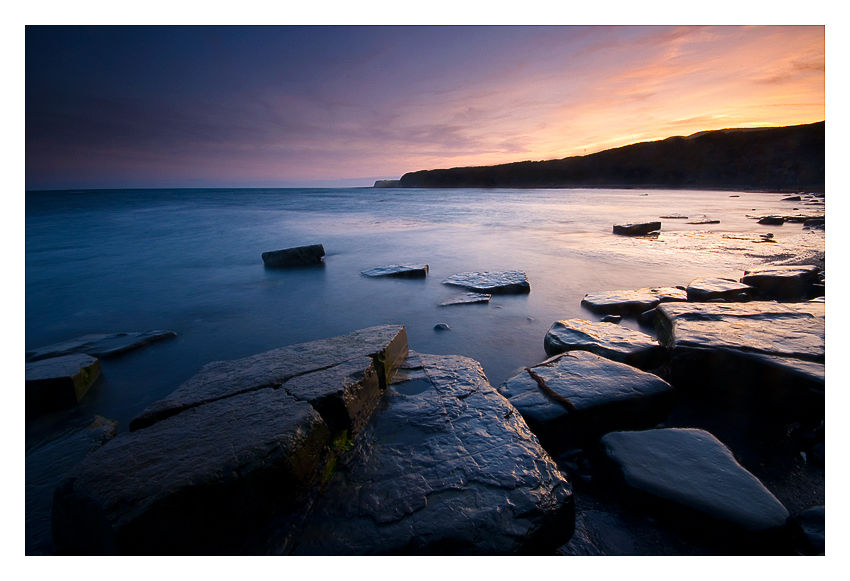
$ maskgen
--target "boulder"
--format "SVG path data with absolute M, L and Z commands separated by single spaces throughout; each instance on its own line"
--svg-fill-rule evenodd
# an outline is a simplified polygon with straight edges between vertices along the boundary
M 90 454 L 98 449 L 117 434 L 115 423 L 97 416 L 88 427 L 74 430 L 27 452 L 25 462 L 26 497 L 25 504 L 26 523 L 25 530 L 25 555 L 48 555 L 54 552 L 51 531 L 51 513 L 54 489 L 68 471 Z
M 369 356 L 382 386 L 386 385 L 395 369 L 407 352 L 407 339 L 404 326 L 386 325 L 356 331 L 347 335 L 284 347 L 238 360 L 212 362 L 202 367 L 198 374 L 186 381 L 167 397 L 152 404 L 131 421 L 130 430 L 140 429 L 190 408 L 226 397 L 267 387 L 279 387 L 291 379 L 317 370 L 326 369 Z
M 137 332 L 106 334 L 89 334 L 63 342 L 26 351 L 27 361 L 35 361 L 77 353 L 81 353 L 100 358 L 107 358 L 117 356 L 131 350 L 153 342 L 172 337 L 176 337 L 176 333 L 169 331 L 150 330 L 143 332 Z
M 446 306 L 468 304 L 473 304 L 488 303 L 493 295 L 469 292 L 458 296 L 443 302 L 438 306 Z
M 696 302 L 704 302 L 715 299 L 722 299 L 727 302 L 745 302 L 751 300 L 753 292 L 756 290 L 752 287 L 730 279 L 712 278 L 696 278 L 688 286 L 686 292 L 689 301 Z
M 665 349 L 651 336 L 614 323 L 604 322 L 594 322 L 577 319 L 568 319 L 553 323 L 544 339 L 544 349 L 549 357 L 570 351 L 589 351 L 598 355 L 645 370 L 659 366 L 663 363 Z
M 319 264 L 323 262 L 325 251 L 321 244 L 297 247 L 262 253 L 262 258 L 265 266 L 273 268 L 312 265 Z
M 605 433 L 614 430 L 650 428 L 665 420 L 672 410 L 674 403 L 674 390 L 667 382 L 652 374 L 640 371 L 626 364 L 615 362 L 595 354 L 582 351 L 573 351 L 551 358 L 536 366 L 529 368 L 502 384 L 498 389 L 517 409 L 548 451 L 558 451 L 574 445 L 584 445 Z
M 709 525 L 703 531 L 717 529 L 751 538 L 765 537 L 779 533 L 785 526 L 790 514 L 778 499 L 754 476 L 739 464 L 730 450 L 710 433 L 696 429 L 658 429 L 636 432 L 613 432 L 602 437 L 601 442 L 606 458 L 631 501 L 639 504 L 643 510 L 675 518 L 692 526 Z
M 670 352 L 668 371 L 671 383 L 678 388 L 701 390 L 712 389 L 729 392 L 738 397 L 749 397 L 760 401 L 762 405 L 786 407 L 800 412 L 807 410 L 816 414 L 823 414 L 824 393 L 825 329 L 824 303 L 787 304 L 760 301 L 733 304 L 693 303 L 662 304 L 657 309 L 656 324 L 659 341 L 667 346 Z
M 582 300 L 581 305 L 596 313 L 603 314 L 613 314 L 632 315 L 644 312 L 655 307 L 661 302 L 684 301 L 688 300 L 686 291 L 675 287 L 651 287 L 639 289 L 635 291 L 629 290 L 606 291 L 586 294 Z
M 641 223 L 614 225 L 613 228 L 613 233 L 618 235 L 633 236 L 639 236 L 648 234 L 661 230 L 661 222 L 655 221 L 656 222 Z
M 101 370 L 99 359 L 83 354 L 71 354 L 27 363 L 25 374 L 25 404 L 27 417 L 33 417 L 46 413 L 74 406 L 79 402 L 100 374 Z
M 456 274 L 443 281 L 443 284 L 462 287 L 477 293 L 490 294 L 521 294 L 530 292 L 530 286 L 526 274 L 521 271 L 505 271 L 503 272 L 467 272 Z
M 813 265 L 802 265 L 798 266 L 771 266 L 749 269 L 744 272 L 740 282 L 756 288 L 760 297 L 764 299 L 773 299 L 787 301 L 798 301 L 811 297 L 812 287 L 818 280 L 820 269 Z
M 361 274 L 370 277 L 386 277 L 409 278 L 426 278 L 429 268 L 428 264 L 401 265 L 395 264 L 382 267 L 378 267 L 362 271 Z
M 328 428 L 310 404 L 296 399 L 281 389 L 264 388 L 201 405 L 160 421 L 144 429 L 119 435 L 73 469 L 55 490 L 52 529 L 57 551 L 62 554 L 179 555 L 225 553 L 245 535 L 281 511 L 297 511 L 305 502 L 330 439 Z
M 411 354 L 382 398 L 379 408 L 345 454 L 317 500 L 291 552 L 296 555 L 459 554 L 508 555 L 526 553 L 550 554 L 573 535 L 574 509 L 571 487 L 513 407 L 490 386 L 478 362 L 464 357 Z

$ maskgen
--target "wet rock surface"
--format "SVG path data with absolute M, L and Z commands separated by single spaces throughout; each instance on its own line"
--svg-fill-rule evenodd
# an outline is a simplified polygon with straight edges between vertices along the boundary
M 175 337 L 176 333 L 170 331 L 148 330 L 150 331 L 108 334 L 91 334 L 55 344 L 30 350 L 26 352 L 27 361 L 34 361 L 78 353 L 86 354 L 98 358 L 106 358 L 118 356 L 126 352 L 159 340 Z
M 426 264 L 415 264 L 411 265 L 405 264 L 396 264 L 380 267 L 378 267 L 362 271 L 361 274 L 370 277 L 385 277 L 408 278 L 426 278 L 430 267 Z
M 741 279 L 741 283 L 755 287 L 758 291 L 760 298 L 769 300 L 773 299 L 787 301 L 799 301 L 812 296 L 813 291 L 812 287 L 817 281 L 821 270 L 815 265 L 801 265 L 799 266 L 772 266 L 748 269 Z
M 825 551 L 825 506 L 815 506 L 802 511 L 795 519 L 795 520 L 801 531 L 807 553 L 823 555 Z
M 613 314 L 632 315 L 645 312 L 663 302 L 688 301 L 687 292 L 676 287 L 649 287 L 636 290 L 626 290 L 608 291 L 588 293 L 581 301 L 581 305 L 596 313 L 603 314 Z
M 640 236 L 649 234 L 661 230 L 661 222 L 655 221 L 653 222 L 613 225 L 613 233 L 618 235 L 631 236 Z
M 636 501 L 647 507 L 651 502 L 653 511 L 661 511 L 684 519 L 701 518 L 711 527 L 728 528 L 733 534 L 754 535 L 778 534 L 785 526 L 790 513 L 775 496 L 753 475 L 739 464 L 729 449 L 709 432 L 695 429 L 660 429 L 634 432 L 611 432 L 601 439 L 606 457 Z
M 320 244 L 316 244 L 273 251 L 263 252 L 261 256 L 265 267 L 277 268 L 314 265 L 321 264 L 325 255 L 324 247 Z
M 470 304 L 476 304 L 489 303 L 493 295 L 478 293 L 469 292 L 471 293 L 466 293 L 440 303 L 440 306 L 446 306 Z
M 573 500 L 570 486 L 510 404 L 491 387 L 478 363 L 465 357 L 411 354 L 400 370 L 392 387 L 384 394 L 379 407 L 324 489 L 291 552 L 308 555 L 425 554 L 489 554 L 550 553 L 569 539 L 573 531 Z
M 462 287 L 477 293 L 488 294 L 521 294 L 530 292 L 530 286 L 526 274 L 521 271 L 504 271 L 502 272 L 468 272 L 456 274 L 443 281 L 443 284 Z
M 553 322 L 544 339 L 544 349 L 549 356 L 576 350 L 589 351 L 598 355 L 645 370 L 660 366 L 663 362 L 665 349 L 652 337 L 644 333 L 627 328 L 615 323 L 586 321 L 579 318 Z
M 689 283 L 686 292 L 689 301 L 698 302 L 703 302 L 716 299 L 722 299 L 728 302 L 746 302 L 752 298 L 752 293 L 756 290 L 752 287 L 729 279 L 711 278 L 697 278 Z
M 585 351 L 574 351 L 551 358 L 537 366 L 529 368 L 502 384 L 498 389 L 517 409 L 547 449 L 562 450 L 568 446 L 584 444 L 609 431 L 652 427 L 667 418 L 673 408 L 675 397 L 673 388 L 659 377 Z
M 25 396 L 26 416 L 30 418 L 49 412 L 72 407 L 79 402 L 101 373 L 99 360 L 86 354 L 71 354 L 27 363 L 25 374 Z

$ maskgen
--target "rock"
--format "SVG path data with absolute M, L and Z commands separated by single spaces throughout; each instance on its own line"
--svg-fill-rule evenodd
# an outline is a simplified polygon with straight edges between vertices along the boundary
M 687 296 L 689 301 L 696 302 L 705 302 L 714 299 L 723 299 L 728 302 L 745 302 L 750 299 L 755 290 L 753 287 L 729 279 L 711 278 L 698 278 L 690 282 L 687 288 Z
M 771 266 L 749 269 L 744 272 L 741 283 L 755 287 L 760 298 L 788 301 L 797 301 L 811 297 L 812 287 L 818 281 L 819 267 L 812 265 L 803 265 L 799 266 Z
M 803 537 L 811 553 L 823 555 L 825 552 L 825 506 L 814 506 L 803 511 L 794 519 L 800 528 Z
M 791 196 L 784 198 L 782 198 L 782 201 L 802 201 L 802 200 L 801 196 L 797 195 L 798 196 Z
M 285 267 L 311 265 L 322 263 L 325 252 L 322 244 L 311 245 L 261 253 L 265 267 Z
M 661 222 L 654 222 L 629 224 L 613 225 L 613 233 L 618 235 L 633 236 L 639 236 L 648 234 L 652 232 L 659 231 L 661 228 Z
M 825 229 L 825 220 L 822 218 L 814 218 L 812 219 L 807 219 L 803 224 L 803 229 Z
M 407 339 L 404 326 L 385 325 L 356 331 L 347 335 L 284 347 L 238 360 L 212 362 L 206 365 L 194 376 L 185 382 L 167 397 L 152 404 L 130 422 L 130 431 L 140 429 L 190 408 L 226 397 L 267 387 L 277 387 L 297 376 L 321 369 L 327 369 L 347 362 L 370 357 L 382 386 L 387 384 L 397 366 L 407 353 Z
M 601 319 L 601 322 L 614 323 L 619 323 L 623 320 L 621 315 L 607 315 Z
M 495 294 L 521 294 L 530 292 L 530 286 L 526 274 L 521 271 L 506 271 L 504 272 L 468 272 L 456 274 L 443 281 L 443 284 L 463 287 L 476 293 Z
M 737 462 L 730 450 L 710 433 L 695 429 L 658 429 L 635 432 L 613 432 L 602 437 L 601 441 L 606 458 L 614 467 L 619 480 L 633 501 L 640 503 L 643 509 L 665 514 L 693 524 L 697 521 L 754 538 L 778 533 L 785 525 L 789 515 L 788 511 L 760 481 Z
M 663 363 L 665 349 L 651 336 L 613 323 L 603 322 L 598 323 L 576 319 L 569 319 L 556 322 L 551 326 L 544 339 L 544 349 L 549 357 L 566 352 L 578 350 L 588 351 L 615 361 L 625 363 L 644 370 L 654 368 Z
M 708 218 L 700 218 L 687 222 L 687 224 L 698 225 L 719 224 L 720 220 Z
M 446 331 L 451 330 L 451 328 L 448 324 L 444 323 L 440 323 L 434 326 L 434 330 L 439 331 Z
M 353 448 L 342 456 L 339 467 L 325 487 L 292 550 L 294 555 L 459 554 L 486 554 L 551 553 L 570 539 L 574 524 L 574 507 L 571 487 L 511 405 L 491 387 L 478 363 L 465 357 L 411 354 L 364 430 L 357 436 Z
M 400 184 L 400 180 L 376 180 L 372 188 L 397 188 Z
M 428 264 L 416 264 L 414 265 L 391 265 L 382 267 L 378 267 L 362 271 L 360 274 L 371 277 L 388 277 L 411 278 L 426 278 L 429 268 Z
M 813 303 L 785 304 L 770 302 L 751 302 L 733 304 L 681 303 L 660 305 L 657 309 L 656 325 L 659 341 L 667 346 L 670 352 L 668 370 L 671 383 L 678 388 L 700 390 L 714 389 L 733 393 L 736 398 L 747 397 L 757 400 L 764 406 L 786 407 L 800 413 L 823 414 L 824 394 L 825 327 L 824 304 Z
M 785 221 L 785 217 L 781 216 L 765 216 L 758 220 L 758 224 L 769 225 L 783 225 Z
M 551 358 L 536 366 L 529 368 L 502 384 L 498 389 L 517 409 L 546 448 L 554 452 L 575 445 L 583 445 L 612 430 L 650 428 L 665 420 L 673 408 L 675 395 L 672 386 L 658 377 L 585 351 L 574 351 Z
M 176 337 L 176 333 L 169 331 L 150 330 L 143 332 L 136 332 L 109 334 L 90 334 L 63 342 L 30 350 L 26 352 L 27 361 L 35 361 L 77 353 L 81 353 L 100 358 L 114 357 L 141 346 L 170 337 Z
M 201 405 L 137 431 L 120 435 L 81 462 L 55 490 L 52 529 L 57 551 L 64 554 L 179 555 L 221 553 L 276 513 L 296 510 L 304 503 L 330 439 L 328 428 L 309 403 L 297 400 L 281 389 L 264 388 Z
M 51 513 L 54 489 L 69 470 L 116 435 L 115 423 L 97 416 L 87 428 L 75 430 L 26 453 L 25 466 L 26 492 L 26 502 L 25 551 L 26 555 L 50 555 L 54 550 L 51 534 Z
M 25 403 L 27 417 L 33 417 L 49 412 L 72 407 L 79 402 L 100 374 L 101 370 L 99 360 L 86 354 L 71 354 L 27 363 L 25 374 Z
M 647 311 L 662 302 L 681 301 L 687 301 L 687 294 L 684 290 L 674 287 L 651 287 L 639 289 L 635 291 L 625 290 L 599 292 L 586 294 L 582 301 L 581 305 L 596 313 L 603 314 L 614 314 L 631 315 Z
M 655 307 L 639 314 L 636 318 L 637 322 L 642 325 L 650 326 L 654 326 L 654 322 L 656 311 Z
M 493 296 L 489 294 L 474 293 L 470 292 L 453 298 L 443 302 L 438 306 L 446 306 L 467 304 L 488 303 Z
M 659 217 L 662 219 L 688 219 L 688 216 L 685 216 L 677 213 L 673 213 L 673 214 L 662 216 Z

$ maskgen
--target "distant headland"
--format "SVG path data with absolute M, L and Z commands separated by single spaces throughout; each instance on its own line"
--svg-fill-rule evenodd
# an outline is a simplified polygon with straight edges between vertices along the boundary
M 657 141 L 636 143 L 587 155 L 544 161 L 525 161 L 489 166 L 423 170 L 406 173 L 398 180 L 378 180 L 373 187 L 450 188 L 479 188 L 502 187 L 526 188 L 569 187 L 639 187 L 681 189 L 795 190 L 800 189 L 823 191 L 825 184 L 825 121 L 802 125 L 762 128 L 737 128 L 698 132 L 689 136 L 676 136 Z

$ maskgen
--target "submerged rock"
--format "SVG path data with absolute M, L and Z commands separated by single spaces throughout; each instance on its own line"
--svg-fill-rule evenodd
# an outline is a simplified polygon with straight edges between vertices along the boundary
M 706 523 L 750 536 L 766 535 L 780 531 L 789 517 L 788 511 L 760 481 L 737 462 L 730 450 L 710 433 L 695 429 L 658 429 L 636 432 L 615 432 L 605 435 L 601 440 L 607 460 L 613 465 L 621 483 L 630 494 L 631 499 L 641 504 L 642 508 L 686 520 L 698 519 Z
M 456 274 L 443 281 L 443 284 L 463 287 L 476 293 L 493 294 L 521 294 L 530 292 L 530 286 L 526 274 L 521 271 L 505 271 L 503 272 L 467 272 Z
M 722 299 L 728 302 L 745 302 L 751 300 L 753 294 L 755 290 L 753 287 L 729 279 L 711 278 L 699 278 L 692 280 L 686 289 L 688 300 L 694 302 L 704 302 L 716 299 Z
M 649 234 L 661 230 L 661 222 L 656 221 L 654 222 L 629 224 L 613 225 L 613 233 L 618 235 L 633 236 L 639 236 Z
M 30 350 L 26 352 L 27 361 L 35 361 L 77 353 L 82 353 L 99 358 L 107 358 L 117 356 L 131 350 L 147 344 L 167 338 L 176 337 L 176 333 L 171 331 L 149 330 L 150 331 L 107 334 L 90 334 L 66 341 Z
M 760 297 L 766 299 L 774 299 L 788 301 L 798 301 L 810 297 L 813 290 L 813 285 L 818 282 L 820 270 L 816 265 L 801 265 L 799 266 L 771 266 L 749 269 L 744 272 L 740 282 L 756 288 Z
M 614 323 L 602 322 L 594 322 L 577 319 L 569 319 L 556 322 L 551 326 L 544 339 L 544 349 L 549 356 L 577 350 L 588 351 L 615 361 L 625 363 L 644 370 L 656 367 L 663 362 L 665 350 L 657 341 L 647 334 L 624 327 Z
M 265 267 L 283 267 L 313 265 L 322 263 L 325 252 L 322 244 L 311 245 L 261 253 Z
M 491 387 L 478 363 L 465 357 L 411 354 L 370 420 L 325 487 L 291 552 L 300 555 L 451 554 L 484 554 L 551 553 L 573 535 L 574 509 L 571 487 L 511 405 Z
M 429 268 L 428 264 L 416 264 L 414 265 L 390 265 L 382 267 L 378 267 L 362 271 L 360 274 L 371 277 L 387 277 L 410 278 L 426 278 Z
M 469 292 L 458 296 L 443 302 L 438 306 L 445 306 L 469 304 L 489 303 L 493 295 Z
M 502 384 L 498 389 L 517 409 L 547 449 L 555 451 L 590 441 L 609 431 L 652 427 L 665 420 L 672 410 L 674 403 L 674 390 L 668 383 L 656 376 L 584 351 L 574 351 L 551 358 L 536 366 L 529 368 Z
M 25 373 L 25 404 L 27 417 L 33 417 L 49 412 L 72 407 L 80 401 L 101 373 L 99 360 L 86 354 L 71 354 L 27 363 Z
M 636 290 L 623 290 L 589 293 L 581 300 L 581 305 L 596 313 L 603 314 L 614 314 L 631 315 L 641 313 L 653 308 L 663 302 L 688 301 L 687 292 L 676 287 L 650 287 Z

